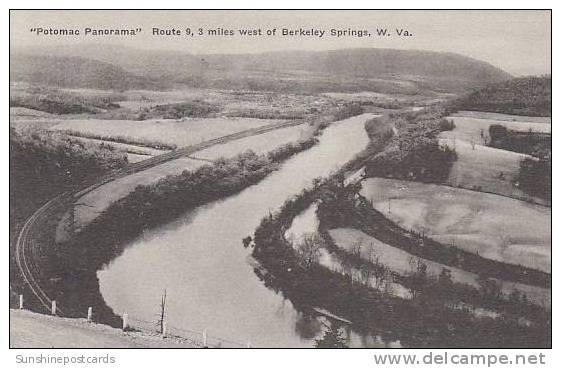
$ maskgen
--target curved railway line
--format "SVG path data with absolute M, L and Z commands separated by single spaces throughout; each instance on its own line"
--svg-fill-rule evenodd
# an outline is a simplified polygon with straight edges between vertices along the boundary
M 305 124 L 305 121 L 299 120 L 264 126 L 246 130 L 206 141 L 162 154 L 140 162 L 130 164 L 123 168 L 109 173 L 94 182 L 85 182 L 77 189 L 65 192 L 51 199 L 37 210 L 24 224 L 18 236 L 15 251 L 15 259 L 23 280 L 43 308 L 50 313 L 52 300 L 47 293 L 41 279 L 40 268 L 37 261 L 37 257 L 42 248 L 45 238 L 41 236 L 46 221 L 55 217 L 57 213 L 67 210 L 77 199 L 107 183 L 181 157 L 187 156 L 212 146 L 252 136 L 266 133 L 275 130 Z M 57 307 L 57 314 L 61 316 L 65 315 L 64 311 Z

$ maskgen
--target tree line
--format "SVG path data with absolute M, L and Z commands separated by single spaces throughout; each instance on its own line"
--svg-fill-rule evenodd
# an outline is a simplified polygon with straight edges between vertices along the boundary
M 23 222 L 39 207 L 53 197 L 83 182 L 100 176 L 112 170 L 118 169 L 127 164 L 126 155 L 108 145 L 87 143 L 55 132 L 38 129 L 29 129 L 20 131 L 10 128 L 9 141 L 10 158 L 9 162 L 10 178 L 9 194 L 10 204 L 10 281 L 11 289 L 21 291 L 22 287 L 19 273 L 14 261 L 13 246 Z M 11 303 L 17 303 L 16 294 L 10 292 Z
M 532 158 L 525 158 L 520 161 L 520 169 L 515 181 L 519 188 L 529 194 L 551 201 L 552 171 L 552 147 L 551 134 L 528 131 L 524 132 L 510 130 L 503 126 L 499 125 L 491 125 L 489 128 L 490 140 L 489 146 L 526 154 L 533 156 Z
M 472 92 L 456 100 L 455 103 L 456 108 L 462 110 L 471 110 L 530 116 L 551 116 L 552 102 L 551 98 L 552 88 L 552 84 L 551 75 L 537 77 L 521 77 L 490 85 L 486 87 Z
M 438 183 L 446 181 L 452 166 L 457 157 L 456 152 L 447 146 L 440 146 L 437 135 L 442 131 L 454 129 L 454 123 L 444 118 L 449 113 L 447 109 L 440 107 L 436 107 L 416 112 L 403 112 L 390 114 L 387 118 L 394 127 L 393 131 L 387 131 L 384 137 L 388 142 L 382 151 L 375 154 L 367 160 L 365 167 L 365 173 L 367 177 L 386 177 L 425 182 Z M 374 122 L 366 127 L 371 137 L 378 122 Z
M 386 340 L 401 340 L 405 345 L 451 347 L 506 347 L 549 346 L 549 320 L 542 315 L 529 326 L 520 326 L 517 318 L 507 313 L 496 318 L 484 317 L 473 318 L 473 312 L 464 308 L 450 308 L 449 298 L 453 296 L 449 291 L 457 286 L 451 285 L 449 274 L 444 271 L 438 279 L 432 280 L 426 274 L 426 269 L 420 261 L 415 264 L 412 273 L 408 276 L 406 285 L 417 295 L 411 301 L 394 296 L 390 289 L 375 289 L 353 278 L 352 274 L 338 272 L 319 264 L 313 255 L 314 245 L 307 251 L 295 246 L 286 239 L 284 234 L 291 225 L 294 218 L 316 201 L 321 203 L 334 193 L 324 192 L 338 182 L 316 181 L 314 189 L 305 190 L 298 195 L 286 201 L 280 210 L 263 218 L 254 234 L 252 255 L 261 265 L 253 270 L 266 286 L 280 293 L 298 309 L 304 311 L 311 306 L 319 306 L 353 322 L 353 328 L 365 334 L 379 335 Z M 329 337 L 317 342 L 317 346 L 323 346 L 333 340 Z M 332 341 L 342 342 L 337 338 Z

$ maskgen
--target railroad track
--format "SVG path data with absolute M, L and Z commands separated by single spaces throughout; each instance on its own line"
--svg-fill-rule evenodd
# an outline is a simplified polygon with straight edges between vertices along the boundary
M 77 189 L 65 192 L 51 199 L 36 211 L 24 224 L 18 236 L 15 252 L 15 260 L 24 281 L 40 304 L 50 314 L 52 301 L 41 282 L 40 269 L 36 261 L 38 253 L 41 249 L 41 234 L 45 221 L 52 218 L 61 211 L 66 211 L 75 200 L 109 182 L 159 165 L 172 160 L 190 155 L 196 152 L 219 144 L 223 144 L 232 141 L 266 133 L 275 130 L 303 124 L 306 121 L 290 121 L 284 123 L 259 127 L 213 139 L 165 153 L 127 166 L 121 169 L 112 172 L 93 182 L 85 182 Z M 57 307 L 57 314 L 64 317 L 65 313 L 61 308 Z

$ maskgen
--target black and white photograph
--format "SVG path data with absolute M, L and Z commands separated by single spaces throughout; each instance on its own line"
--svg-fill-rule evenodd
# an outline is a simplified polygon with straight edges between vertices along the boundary
M 510 365 L 531 363 L 531 358 L 517 359 L 527 349 L 552 349 L 552 10 L 9 10 L 9 327 L 9 349 L 21 349 L 18 363 L 33 363 L 23 349 L 130 349 L 147 348 L 170 349 L 352 348 L 385 349 L 514 349 Z M 388 366 L 379 354 L 369 365 Z

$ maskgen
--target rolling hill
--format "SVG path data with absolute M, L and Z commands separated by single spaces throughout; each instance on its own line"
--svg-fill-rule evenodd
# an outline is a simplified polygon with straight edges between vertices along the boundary
M 61 81 L 67 85 L 85 83 L 88 78 L 98 76 L 102 79 L 96 83 L 102 87 L 113 83 L 127 87 L 127 83 L 133 85 L 156 79 L 167 86 L 177 83 L 203 87 L 242 89 L 299 91 L 310 92 L 355 91 L 371 91 L 393 93 L 416 94 L 429 91 L 459 93 L 471 88 L 479 88 L 489 83 L 505 81 L 510 78 L 509 74 L 487 63 L 456 54 L 411 50 L 377 49 L 346 49 L 327 51 L 285 51 L 250 54 L 220 54 L 196 55 L 178 51 L 141 50 L 118 46 L 98 45 L 82 45 L 78 47 L 48 47 L 23 50 L 13 55 L 26 55 L 23 63 L 27 71 L 34 72 L 27 79 L 37 78 L 51 82 Z M 72 61 L 72 68 L 65 68 L 73 72 L 61 79 L 61 73 L 29 70 L 29 67 L 45 61 L 63 66 Z M 26 77 L 21 73 L 14 73 L 13 78 Z M 80 74 L 87 72 L 84 76 L 75 76 L 76 72 Z
M 110 89 L 115 90 L 144 89 L 157 88 L 158 84 L 151 80 L 131 73 L 118 66 L 109 63 L 78 57 L 67 57 L 23 54 L 10 56 L 10 80 L 72 88 Z
M 540 77 L 525 77 L 517 78 L 500 83 L 496 83 L 475 91 L 462 98 L 458 102 L 459 109 L 493 112 L 517 115 L 540 116 L 551 116 L 551 92 L 552 84 L 551 75 Z

